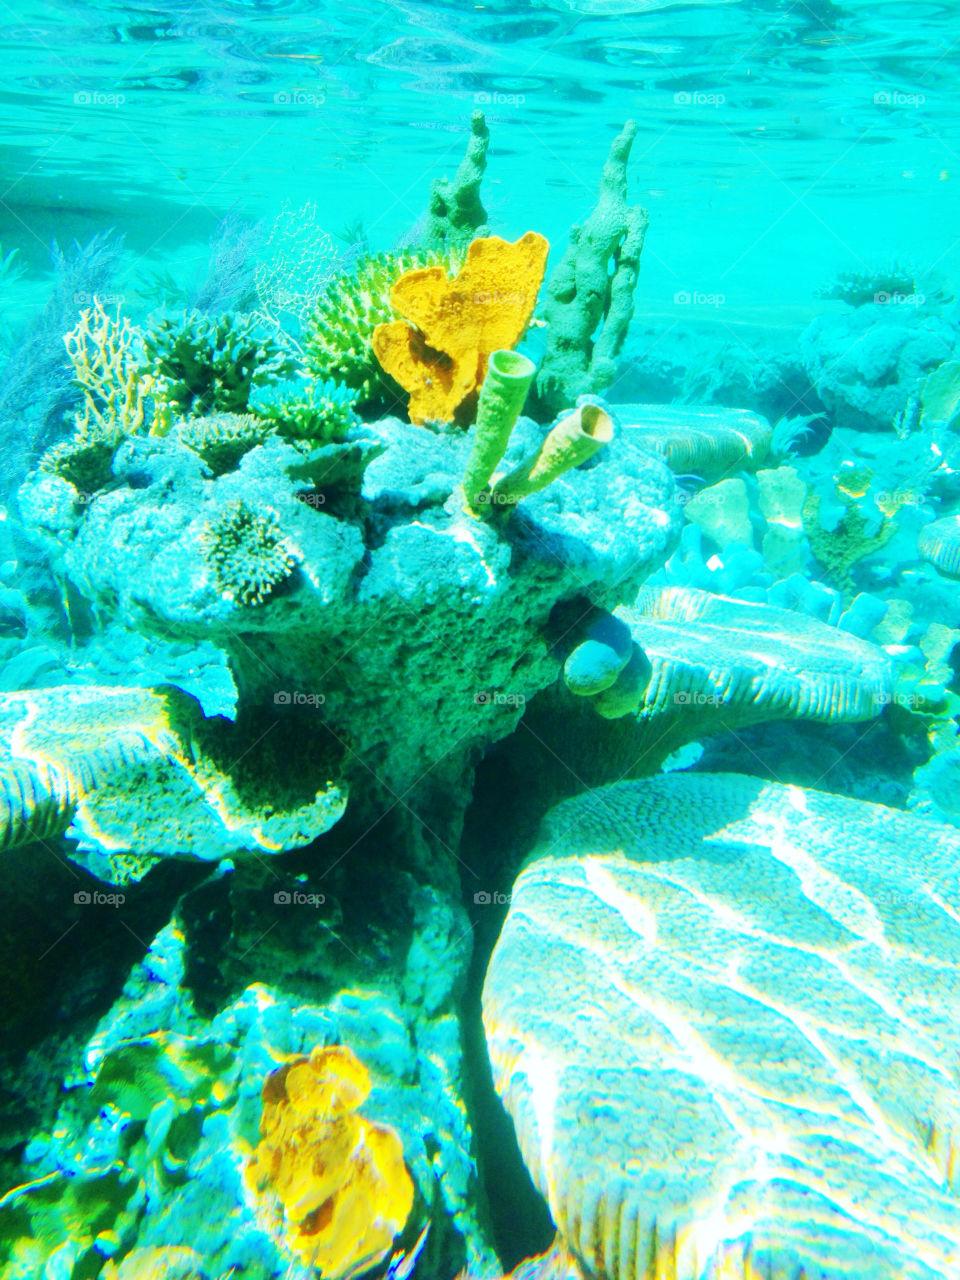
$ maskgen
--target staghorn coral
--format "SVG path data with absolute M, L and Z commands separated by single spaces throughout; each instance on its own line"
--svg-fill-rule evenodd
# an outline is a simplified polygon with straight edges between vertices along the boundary
M 552 417 L 584 394 L 600 394 L 614 383 L 616 365 L 633 313 L 633 298 L 648 221 L 645 208 L 626 205 L 626 167 L 638 126 L 631 120 L 614 140 L 601 176 L 598 203 L 582 225 L 571 227 L 570 242 L 548 283 L 543 311 L 547 326 L 547 347 L 536 382 L 535 393 L 542 417 Z
M 526 1166 L 582 1273 L 617 1280 L 718 1277 L 870 1276 L 872 1280 L 940 1280 L 960 1267 L 960 1170 L 956 1162 L 955 1064 L 960 1045 L 960 990 L 953 978 L 960 940 L 957 830 L 864 802 L 734 775 L 677 774 L 595 790 L 550 812 L 519 878 L 483 984 L 483 1018 L 495 1085 L 514 1122 Z
M 401 1139 L 391 1127 L 371 1122 L 357 1113 L 371 1091 L 370 1074 L 348 1046 L 316 1047 L 308 1057 L 297 1058 L 271 1073 L 264 1082 L 262 1096 L 261 1139 L 245 1172 L 246 1181 L 259 1201 L 261 1220 L 295 1258 L 333 1280 L 376 1266 L 388 1256 L 394 1237 L 403 1229 L 413 1205 L 414 1186 L 405 1167 Z
M 164 319 L 144 336 L 145 370 L 156 381 L 157 393 L 171 410 L 183 417 L 201 417 L 211 413 L 247 413 L 252 389 L 281 377 L 289 368 L 289 362 L 275 342 L 257 336 L 256 320 L 226 315 L 211 319 L 194 313 L 178 322 Z
M 215 477 L 235 469 L 242 457 L 255 447 L 264 443 L 271 433 L 271 424 L 251 414 L 216 413 L 179 423 L 173 432 L 174 437 L 202 458 Z
M 409 393 L 409 416 L 414 423 L 451 421 L 456 414 L 473 415 L 476 394 L 483 382 L 492 351 L 514 347 L 525 332 L 533 312 L 546 263 L 549 242 L 533 231 L 512 243 L 493 236 L 471 242 L 464 265 L 452 279 L 441 265 L 408 271 L 392 286 L 390 302 L 403 319 L 377 325 L 373 335 L 373 350 L 382 367 Z
M 247 606 L 262 605 L 292 573 L 300 558 L 283 540 L 278 516 L 268 508 L 261 514 L 241 499 L 232 503 L 213 521 L 208 525 L 203 537 L 207 561 L 211 568 L 218 589 L 226 599 Z

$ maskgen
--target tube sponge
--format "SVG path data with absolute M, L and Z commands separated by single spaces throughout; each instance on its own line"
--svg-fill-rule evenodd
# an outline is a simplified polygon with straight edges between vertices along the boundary
M 483 502 L 485 490 L 494 470 L 506 451 L 510 435 L 522 409 L 536 370 L 534 363 L 521 353 L 510 350 L 498 350 L 490 354 L 487 373 L 480 392 L 473 446 L 463 479 L 464 495 L 469 508 L 474 509 Z
M 246 1179 L 269 1219 L 274 1221 L 278 1201 L 281 1210 L 283 1243 L 300 1262 L 318 1269 L 326 1280 L 336 1280 L 375 1267 L 389 1254 L 394 1237 L 403 1229 L 413 1205 L 414 1187 L 404 1164 L 401 1140 L 394 1130 L 361 1117 L 356 1110 L 368 1097 L 372 1085 L 365 1067 L 347 1046 L 316 1047 L 309 1057 L 298 1058 L 266 1076 L 262 1094 L 261 1139 L 246 1170 Z
M 565 472 L 583 463 L 613 438 L 613 421 L 602 407 L 593 403 L 585 403 L 554 426 L 543 442 L 537 454 L 496 482 L 491 493 L 491 501 L 495 507 L 512 507 L 526 496 L 542 489 Z

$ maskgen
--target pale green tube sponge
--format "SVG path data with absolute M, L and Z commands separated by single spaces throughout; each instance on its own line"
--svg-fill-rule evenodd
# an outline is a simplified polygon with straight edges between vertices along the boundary
M 491 352 L 486 376 L 480 392 L 473 446 L 464 475 L 463 488 L 468 507 L 474 510 L 483 503 L 488 482 L 506 450 L 510 435 L 524 404 L 537 367 L 528 357 L 510 349 Z
M 581 406 L 554 426 L 543 442 L 537 454 L 496 482 L 490 495 L 490 502 L 496 508 L 508 508 L 514 506 L 526 496 L 539 491 L 568 470 L 580 465 L 612 439 L 614 428 L 610 415 L 599 405 L 588 403 Z

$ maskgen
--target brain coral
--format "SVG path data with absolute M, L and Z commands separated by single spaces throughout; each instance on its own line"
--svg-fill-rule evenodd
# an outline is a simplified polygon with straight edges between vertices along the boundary
M 546 817 L 536 848 L 513 888 L 511 907 L 485 977 L 483 1014 L 495 1085 L 514 1121 L 522 1154 L 565 1242 L 588 1274 L 612 1280 L 701 1280 L 705 1277 L 932 1280 L 960 1274 L 960 1096 L 956 1082 L 960 1043 L 960 885 L 960 832 L 876 805 L 734 775 L 672 775 L 606 788 L 560 804 Z

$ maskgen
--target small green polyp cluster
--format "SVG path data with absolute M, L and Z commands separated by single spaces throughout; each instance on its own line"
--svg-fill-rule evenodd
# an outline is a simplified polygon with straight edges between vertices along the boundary
M 473 446 L 464 475 L 463 490 L 467 509 L 474 514 L 509 513 L 524 497 L 539 491 L 567 471 L 582 464 L 613 437 L 613 421 L 602 407 L 593 403 L 583 404 L 553 427 L 536 452 L 517 467 L 491 484 L 495 468 L 505 454 L 511 433 L 526 399 L 536 370 L 532 361 L 516 351 L 502 350 L 491 353 L 479 400 Z
M 226 508 L 216 521 L 208 527 L 204 539 L 208 559 L 218 588 L 226 599 L 247 606 L 263 604 L 292 573 L 300 557 L 284 543 L 277 516 L 271 511 L 257 512 L 240 499 Z

